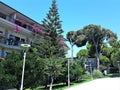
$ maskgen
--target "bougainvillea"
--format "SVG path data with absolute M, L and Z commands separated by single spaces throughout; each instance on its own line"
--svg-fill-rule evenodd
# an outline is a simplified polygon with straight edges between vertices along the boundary
M 43 30 L 42 30 L 40 26 L 35 26 L 25 22 L 25 21 L 17 19 L 15 20 L 19 22 L 23 25 L 26 25 L 32 28 L 35 32 L 39 32 L 43 34 L 49 34 Z M 15 32 L 21 32 L 22 29 L 16 24 L 15 27 Z
M 65 40 L 63 39 L 62 39 L 59 41 L 61 42 L 59 43 L 64 45 L 65 44 Z
M 15 30 L 13 31 L 17 32 L 21 32 L 22 30 L 16 23 L 15 28 Z

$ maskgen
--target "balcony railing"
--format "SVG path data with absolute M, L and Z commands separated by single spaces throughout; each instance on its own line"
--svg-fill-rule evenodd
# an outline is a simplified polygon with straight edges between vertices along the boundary
M 20 46 L 16 46 L 4 44 L 5 43 L 0 43 L 0 46 L 3 47 L 7 48 L 20 50 L 22 48 Z
M 0 17 L 0 23 L 3 23 L 3 26 L 7 27 L 5 26 L 10 27 L 13 28 L 10 30 L 15 30 L 16 26 L 16 24 L 7 20 Z M 22 30 L 22 32 L 27 34 L 31 34 L 31 31 L 25 28 L 18 25 L 17 27 Z
M 10 21 L 0 17 L 0 22 L 5 24 L 6 26 L 12 27 L 13 29 L 18 29 L 18 28 L 23 31 L 22 32 L 27 34 L 30 34 L 30 35 L 34 33 L 34 34 L 40 35 L 40 34 L 48 34 L 47 32 L 44 31 L 44 30 L 42 30 L 42 28 L 39 25 L 38 26 L 35 26 L 28 23 L 24 23 L 24 21 L 17 19 L 14 22 L 13 21 Z M 23 24 L 24 23 L 24 24 Z
M 20 50 L 21 49 L 20 46 L 21 43 L 25 43 L 22 41 L 12 41 L 8 39 L 4 38 L 0 38 L 0 47 L 2 47 L 14 49 Z

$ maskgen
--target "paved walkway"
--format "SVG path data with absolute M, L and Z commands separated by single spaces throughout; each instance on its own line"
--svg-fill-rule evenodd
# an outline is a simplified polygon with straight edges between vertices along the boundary
M 82 84 L 77 86 L 71 87 L 67 89 L 64 90 L 120 90 L 120 78 L 102 78 L 104 79 L 99 79 L 85 83 Z

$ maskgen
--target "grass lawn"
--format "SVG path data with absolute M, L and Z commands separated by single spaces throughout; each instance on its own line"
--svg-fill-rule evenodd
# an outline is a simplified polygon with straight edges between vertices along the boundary
M 53 88 L 52 86 L 53 90 L 64 90 L 64 89 L 69 87 L 64 83 L 60 83 L 58 84 L 53 84 Z M 91 81 L 91 79 L 87 79 L 89 80 L 83 80 L 76 82 L 71 82 L 70 87 L 82 84 L 83 83 Z M 49 84 L 47 89 L 44 88 L 44 86 L 37 87 L 36 89 L 33 90 L 49 90 Z M 31 89 L 27 89 L 25 90 L 29 90 Z
M 105 77 L 120 77 L 120 74 L 118 73 L 112 73 L 110 74 L 109 74 Z
M 53 90 L 65 90 L 63 89 L 68 88 L 68 85 L 67 87 L 65 83 L 60 83 L 58 84 L 53 84 Z M 85 80 L 81 80 L 77 82 L 71 82 L 70 87 L 71 87 L 82 84 L 86 82 L 93 81 L 91 79 L 87 79 Z M 109 75 L 105 76 L 105 78 L 110 77 L 120 77 L 120 74 L 118 73 L 113 73 L 111 74 L 107 74 Z M 49 84 L 47 89 L 44 89 L 44 86 L 37 87 L 37 88 L 33 90 L 49 90 Z M 31 89 L 27 89 L 25 90 L 29 90 Z

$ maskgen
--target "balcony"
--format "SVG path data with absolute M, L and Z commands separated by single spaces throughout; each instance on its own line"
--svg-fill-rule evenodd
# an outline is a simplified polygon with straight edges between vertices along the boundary
M 17 42 L 13 41 L 9 40 L 11 39 L 1 38 L 0 39 L 0 47 L 2 47 L 12 49 L 20 50 L 21 49 L 20 45 L 22 41 L 17 41 L 19 42 L 15 41 Z M 24 42 L 23 41 L 23 43 L 24 43 Z
M 15 45 L 17 46 L 13 45 L 9 45 L 2 42 L 0 42 L 0 47 L 2 47 L 12 49 L 20 50 L 21 49 L 20 45 Z
M 2 38 L 6 38 L 5 35 L 0 33 L 0 40 Z
M 17 30 L 15 31 L 20 31 L 21 34 L 26 36 L 29 37 L 33 38 L 37 36 L 37 37 L 41 37 L 41 34 L 47 34 L 47 32 L 46 32 L 39 27 L 28 24 L 30 23 L 22 24 L 20 23 L 24 21 L 21 21 L 18 19 L 15 20 L 15 22 L 9 21 L 5 19 L 0 17 L 0 26 L 7 28 L 10 30 L 14 31 Z
M 9 30 L 15 30 L 16 26 L 17 25 L 17 29 L 18 28 L 23 31 L 20 33 L 27 35 L 31 35 L 31 31 L 25 28 L 18 25 L 14 23 L 0 17 L 0 24 L 2 27 L 9 28 Z

